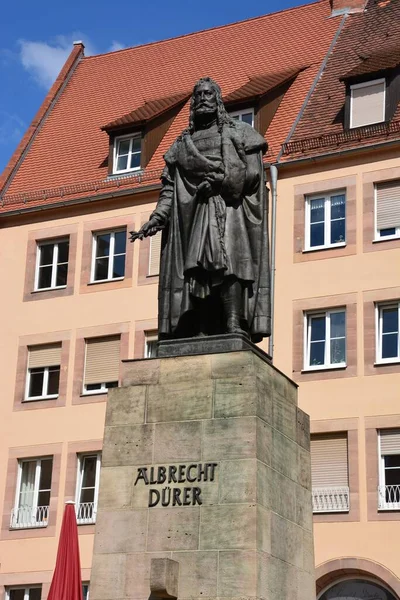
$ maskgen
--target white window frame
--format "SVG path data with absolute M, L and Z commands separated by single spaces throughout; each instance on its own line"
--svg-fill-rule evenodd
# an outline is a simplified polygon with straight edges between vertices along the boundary
M 385 454 L 382 454 L 381 447 L 381 433 L 379 430 L 378 435 L 378 445 L 379 484 L 379 495 L 378 502 L 382 505 L 377 507 L 379 511 L 387 511 L 400 510 L 400 503 L 388 503 L 386 501 L 386 494 L 385 463 Z M 385 500 L 382 502 L 381 490 L 385 490 L 384 495 Z M 392 506 L 388 505 L 392 504 Z
M 43 523 L 34 521 L 33 517 L 37 510 L 38 506 L 38 501 L 41 472 L 41 464 L 42 460 L 52 459 L 52 471 L 54 464 L 54 457 L 37 457 L 33 458 L 24 458 L 18 460 L 18 469 L 16 491 L 14 505 L 14 512 L 17 512 L 19 508 L 19 503 L 20 491 L 22 480 L 22 472 L 23 464 L 27 462 L 36 462 L 34 493 L 32 505 L 32 525 L 17 525 L 17 518 L 13 525 L 14 518 L 13 513 L 11 519 L 11 529 L 15 529 L 38 528 L 47 527 L 48 519 Z M 51 495 L 51 487 L 50 489 L 50 497 Z M 49 506 L 48 511 L 49 513 Z
M 304 250 L 305 252 L 331 248 L 346 247 L 346 233 L 347 217 L 346 212 L 347 205 L 346 190 L 337 190 L 327 193 L 307 195 L 305 198 L 305 246 Z M 333 196 L 337 196 L 340 195 L 345 195 L 345 215 L 344 219 L 345 223 L 345 239 L 343 242 L 327 243 L 317 246 L 311 246 L 311 201 L 319 199 L 324 201 L 324 240 L 330 239 L 330 230 L 332 221 L 331 216 L 331 201 Z
M 119 281 L 125 279 L 125 274 L 121 277 L 112 277 L 113 268 L 114 260 L 115 256 L 121 256 L 121 254 L 115 255 L 115 233 L 126 232 L 126 228 L 112 229 L 114 230 L 97 231 L 93 232 L 92 237 L 92 255 L 91 270 L 90 283 L 101 283 L 113 281 Z M 108 278 L 94 280 L 96 260 L 97 239 L 99 235 L 110 235 L 110 248 L 108 270 Z M 126 267 L 126 256 L 127 252 L 125 247 L 125 269 Z
M 96 384 L 84 384 L 83 386 L 83 390 L 82 395 L 94 395 L 108 393 L 108 390 L 118 386 L 118 382 L 117 381 L 117 386 L 106 387 L 108 383 L 114 383 L 114 380 L 113 382 L 103 382 Z M 87 390 L 87 385 L 98 385 L 99 387 L 95 389 L 91 390 Z
M 346 308 L 342 307 L 337 309 L 314 311 L 308 311 L 304 313 L 304 346 L 303 350 L 304 362 L 303 371 L 326 370 L 342 369 L 347 367 L 347 362 L 337 363 L 330 363 L 330 314 L 345 312 L 345 354 L 347 359 L 347 321 Z M 311 317 L 321 317 L 325 316 L 325 360 L 323 365 L 310 365 L 311 335 Z
M 24 600 L 30 600 L 30 590 L 36 589 L 40 589 L 41 593 L 42 591 L 42 585 L 38 584 L 27 585 L 19 585 L 21 586 L 15 585 L 7 586 L 5 590 L 5 600 L 10 600 L 10 593 L 11 591 L 23 589 L 24 591 Z
M 238 116 L 239 117 L 239 121 L 242 121 L 242 115 L 244 114 L 251 113 L 252 115 L 252 125 L 254 128 L 255 117 L 254 113 L 254 109 L 252 106 L 251 108 L 238 110 L 237 111 L 229 112 L 229 116 L 232 117 Z
M 141 158 L 142 150 L 142 136 L 139 134 L 127 135 L 119 136 L 114 138 L 113 159 L 113 174 L 120 174 L 139 171 L 142 169 L 141 164 L 137 167 L 117 170 L 117 163 L 118 157 L 117 150 L 119 146 L 119 142 L 125 140 L 130 139 L 130 144 L 127 164 L 130 164 L 132 153 L 132 147 L 133 139 L 140 139 L 141 143 L 140 152 L 134 152 L 133 154 L 139 153 Z
M 386 78 L 380 78 L 379 79 L 371 80 L 361 83 L 350 85 L 350 129 L 361 127 L 363 127 L 374 124 L 381 123 L 385 121 L 386 105 Z M 383 113 L 381 121 L 373 121 L 362 125 L 358 125 L 353 127 L 352 120 L 353 122 L 353 90 L 379 84 L 384 82 L 383 103 Z
M 36 258 L 35 272 L 34 285 L 34 290 L 39 292 L 57 289 L 65 289 L 67 286 L 67 284 L 59 286 L 56 285 L 57 273 L 58 260 L 59 248 L 59 243 L 69 242 L 69 238 L 67 237 L 55 240 L 37 241 Z M 54 245 L 53 259 L 52 266 L 51 286 L 46 288 L 39 288 L 39 269 L 40 265 L 41 247 L 49 245 Z M 68 257 L 67 265 L 69 265 L 69 255 Z
M 49 375 L 49 369 L 53 368 L 58 366 L 60 370 L 60 377 L 61 375 L 61 365 L 50 365 L 46 367 L 38 367 L 43 368 L 44 372 L 42 391 L 43 392 L 41 396 L 29 396 L 29 392 L 31 376 L 31 368 L 28 368 L 26 380 L 25 395 L 24 400 L 28 402 L 29 401 L 45 400 L 58 398 L 59 393 L 55 394 L 47 394 L 48 387 Z
M 380 231 L 377 226 L 377 185 L 375 182 L 374 187 L 374 242 L 382 242 L 387 240 L 391 240 L 400 238 L 400 227 L 394 227 L 395 233 L 391 235 L 381 236 Z
M 400 301 L 395 302 L 381 303 L 375 303 L 375 327 L 376 337 L 375 364 L 387 364 L 396 363 L 400 362 Z M 382 358 L 382 310 L 389 308 L 397 308 L 398 312 L 398 324 L 399 328 L 398 335 L 398 353 L 396 357 Z
M 87 588 L 86 600 L 89 600 L 90 594 L 90 583 L 89 581 L 85 581 L 83 582 L 82 583 L 82 588 L 84 587 L 88 587 Z
M 95 452 L 89 453 L 78 454 L 77 469 L 77 480 L 75 498 L 75 503 L 77 518 L 77 525 L 88 524 L 92 524 L 96 522 L 96 517 L 98 502 L 99 488 L 101 461 L 101 452 Z M 96 462 L 95 485 L 93 507 L 93 515 L 92 519 L 78 518 L 80 503 L 79 501 L 81 493 L 84 470 L 83 467 L 85 462 L 85 458 L 93 457 L 96 456 Z
M 145 341 L 144 354 L 144 358 L 150 358 L 149 351 L 149 343 L 156 342 L 158 341 L 158 331 L 156 330 L 150 330 L 145 332 Z

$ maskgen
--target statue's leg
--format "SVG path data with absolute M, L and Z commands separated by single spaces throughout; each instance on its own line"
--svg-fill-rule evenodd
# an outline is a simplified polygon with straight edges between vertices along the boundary
M 241 282 L 233 277 L 226 280 L 221 287 L 221 297 L 226 323 L 226 333 L 239 333 L 248 335 L 243 315 L 243 287 Z

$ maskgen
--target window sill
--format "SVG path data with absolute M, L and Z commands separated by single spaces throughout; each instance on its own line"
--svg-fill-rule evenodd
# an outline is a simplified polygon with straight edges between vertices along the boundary
M 313 511 L 313 515 L 321 515 L 340 514 L 349 514 L 349 509 L 344 509 L 342 510 L 339 509 L 335 510 L 317 511 Z
M 118 278 L 108 279 L 95 281 L 91 281 L 86 284 L 90 286 L 94 285 L 110 283 L 118 281 L 122 281 L 126 278 L 124 277 L 120 277 Z
M 301 373 L 309 373 L 325 371 L 329 371 L 344 370 L 347 368 L 347 364 L 342 364 L 338 365 L 323 365 L 315 367 L 307 367 L 301 370 Z
M 25 398 L 21 401 L 24 403 L 28 403 L 37 401 L 50 400 L 58 399 L 59 395 L 57 394 L 55 395 L 43 396 L 39 397 Z
M 107 175 L 106 181 L 114 180 L 120 178 L 126 178 L 133 175 L 141 175 L 145 172 L 143 168 L 136 168 L 138 169 L 126 170 L 128 171 L 114 172 Z
M 395 512 L 400 512 L 400 505 L 396 507 L 384 507 L 378 508 L 378 513 Z
M 396 359 L 385 361 L 378 361 L 374 362 L 374 367 L 381 367 L 393 365 L 400 365 L 400 358 L 394 358 Z
M 31 291 L 32 294 L 36 294 L 40 293 L 45 292 L 57 291 L 62 290 L 67 288 L 67 285 L 63 286 L 60 286 L 48 288 L 43 288 Z
M 312 248 L 303 249 L 302 254 L 306 253 L 323 251 L 332 250 L 338 248 L 342 248 L 347 246 L 346 242 L 342 242 L 344 243 L 339 243 L 330 245 L 314 247 Z
M 94 396 L 107 395 L 108 391 L 109 390 L 103 391 L 105 390 L 96 390 L 92 391 L 86 391 L 81 393 L 80 396 L 81 397 L 87 397 Z
M 397 235 L 393 236 L 389 236 L 377 238 L 373 239 L 372 242 L 374 244 L 383 242 L 396 240 L 400 240 L 400 235 Z

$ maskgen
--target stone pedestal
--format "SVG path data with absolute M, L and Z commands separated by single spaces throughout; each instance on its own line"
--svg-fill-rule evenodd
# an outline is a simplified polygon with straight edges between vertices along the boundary
M 109 390 L 91 583 L 91 600 L 147 600 L 151 596 L 185 599 L 216 599 L 315 600 L 308 416 L 297 408 L 296 385 L 252 349 L 236 352 L 130 361 L 124 363 L 123 387 Z

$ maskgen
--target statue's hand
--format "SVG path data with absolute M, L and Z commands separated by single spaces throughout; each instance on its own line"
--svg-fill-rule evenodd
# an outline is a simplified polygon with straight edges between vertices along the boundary
M 131 231 L 130 233 L 131 237 L 130 241 L 133 242 L 137 239 L 141 240 L 146 237 L 155 235 L 159 231 L 164 227 L 155 219 L 151 219 L 143 225 L 139 231 Z
M 210 182 L 206 180 L 203 180 L 199 185 L 197 189 L 198 194 L 203 198 L 207 199 L 213 196 L 214 192 L 212 186 Z

